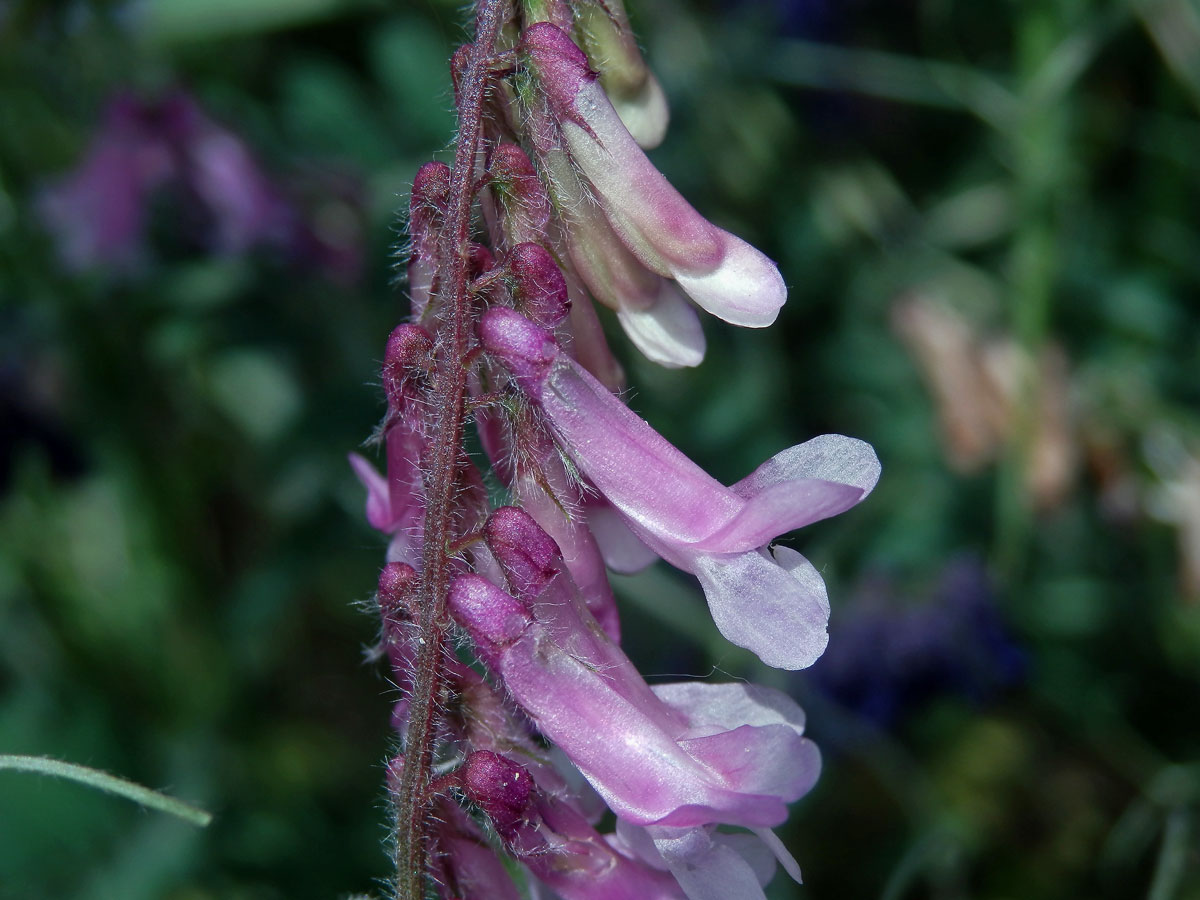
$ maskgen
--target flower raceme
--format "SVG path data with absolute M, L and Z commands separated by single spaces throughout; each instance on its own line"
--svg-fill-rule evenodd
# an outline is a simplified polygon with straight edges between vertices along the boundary
M 382 475 L 356 454 L 350 460 L 367 493 L 366 519 L 390 539 L 377 594 L 383 633 L 375 656 L 388 659 L 399 695 L 392 719 L 403 740 L 391 781 L 396 808 L 397 896 L 417 900 L 431 887 L 442 900 L 520 896 L 495 855 L 502 851 L 562 900 L 760 900 L 777 862 L 798 881 L 798 866 L 771 831 L 816 781 L 821 762 L 799 707 L 783 693 L 742 683 L 647 684 L 620 646 L 620 615 L 606 571 L 632 572 L 659 558 L 697 577 L 720 632 L 776 668 L 809 666 L 826 647 L 829 604 L 821 575 L 798 551 L 771 544 L 783 534 L 848 510 L 872 491 L 880 472 L 870 446 L 841 435 L 824 435 L 782 451 L 731 486 L 710 477 L 624 404 L 624 373 L 610 350 L 593 301 L 610 310 L 638 351 L 662 366 L 697 366 L 706 348 L 697 307 L 733 324 L 760 328 L 773 323 L 787 295 L 782 276 L 766 255 L 697 214 L 642 152 L 662 139 L 668 118 L 663 91 L 642 60 L 620 0 L 479 0 L 478 37 L 451 61 L 461 128 L 454 166 L 428 162 L 415 176 L 410 209 L 412 321 L 399 325 L 387 340 L 381 374 L 388 410 L 378 433 L 387 466 Z M 463 428 L 472 417 L 491 468 L 491 489 L 464 446 Z M 617 818 L 611 834 L 596 830 L 606 808 Z M 478 196 L 483 233 L 470 230 Z

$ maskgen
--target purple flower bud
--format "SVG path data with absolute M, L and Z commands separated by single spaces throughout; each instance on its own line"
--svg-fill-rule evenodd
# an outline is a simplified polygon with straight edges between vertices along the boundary
M 683 900 L 683 895 L 674 879 L 664 871 L 657 871 L 641 860 L 621 852 L 614 844 L 611 837 L 599 834 L 579 809 L 575 798 L 565 790 L 546 790 L 539 787 L 533 791 L 525 816 L 510 833 L 501 835 L 512 854 L 538 879 L 564 900 Z
M 410 216 L 409 229 L 413 244 L 412 254 L 408 268 L 409 288 L 415 317 L 421 317 L 428 302 L 436 269 L 438 234 L 449 200 L 450 169 L 447 165 L 437 162 L 428 162 L 419 169 L 415 176 L 410 201 Z
M 387 478 L 381 477 L 368 462 L 356 454 L 350 454 L 351 467 L 367 491 L 366 515 L 372 526 L 394 537 L 388 551 L 388 560 L 418 563 L 422 539 L 424 510 L 420 465 L 426 442 L 422 407 L 418 399 L 418 382 L 428 370 L 433 346 L 432 338 L 422 327 L 403 323 L 392 332 L 386 346 L 382 375 L 390 413 L 383 426 L 387 460 Z
M 554 542 L 587 608 L 614 643 L 619 642 L 620 630 L 617 608 L 600 550 L 583 517 L 578 488 L 571 483 L 551 441 L 542 436 L 536 474 L 519 472 L 512 486 L 514 498 Z
M 575 96 L 585 83 L 595 82 L 598 76 L 591 68 L 586 55 L 570 38 L 562 28 L 549 22 L 541 22 L 530 26 L 521 33 L 520 49 L 529 65 L 535 72 L 556 117 L 560 122 L 572 120 L 582 124 L 583 118 L 575 107 Z
M 518 303 L 518 309 L 539 326 L 551 331 L 567 316 L 570 306 L 566 282 L 561 271 L 548 251 L 537 243 L 526 242 L 517 245 L 511 252 L 508 263 L 514 282 L 514 296 Z
M 528 609 L 518 600 L 480 576 L 472 574 L 464 574 L 456 577 L 451 583 L 448 598 L 449 607 L 454 618 L 468 630 L 486 661 L 520 637 L 532 620 Z
M 377 592 L 377 600 L 385 622 L 398 622 L 410 616 L 411 596 L 416 587 L 418 578 L 416 571 L 412 566 L 401 562 L 390 562 L 385 565 L 379 577 Z
M 529 772 L 522 766 L 496 753 L 484 750 L 471 753 L 461 771 L 462 786 L 466 796 L 489 816 L 502 837 L 511 837 L 525 818 L 534 784 Z
M 510 245 L 543 240 L 550 220 L 551 212 L 549 198 L 529 158 L 518 145 L 503 142 L 493 152 L 488 169 L 491 191 L 500 207 L 499 217 L 502 232 Z
M 614 641 L 619 641 L 618 613 L 600 549 L 588 528 L 578 484 L 569 477 L 553 441 L 529 410 L 517 410 L 505 417 L 477 412 L 480 435 L 487 453 L 494 461 L 495 470 L 510 488 L 514 505 L 520 507 L 545 532 L 541 539 L 555 546 L 588 609 Z M 495 571 L 496 579 L 500 580 L 501 571 Z
M 404 413 L 412 402 L 415 395 L 414 380 L 427 373 L 431 365 L 433 342 L 431 335 L 419 325 L 404 323 L 394 329 L 386 342 L 382 370 L 382 380 L 389 405 L 393 412 Z
M 534 384 L 542 379 L 550 363 L 559 353 L 558 346 L 548 332 L 517 312 L 504 308 L 494 308 L 487 311 L 480 320 L 479 335 L 485 349 L 502 357 L 508 367 L 518 379 L 528 379 Z
M 435 255 L 436 229 L 443 220 L 449 199 L 450 183 L 450 168 L 444 163 L 431 161 L 422 165 L 415 175 L 410 200 L 410 230 L 413 237 L 418 255 L 431 259 Z
M 526 511 L 511 506 L 498 508 L 491 516 L 485 527 L 487 545 L 501 566 L 514 596 L 535 599 L 548 582 L 558 574 L 562 555 L 557 545 Z
M 470 43 L 458 46 L 450 57 L 450 70 L 452 85 L 455 96 L 455 101 L 457 106 L 459 91 L 473 47 Z
M 649 161 L 618 116 L 582 52 L 564 32 L 548 23 L 535 24 L 523 33 L 521 47 L 558 125 L 571 159 L 590 182 L 611 225 L 634 256 L 650 270 L 675 280 L 695 303 L 711 313 L 738 326 L 761 327 L 773 322 L 786 298 L 786 288 L 778 270 L 765 255 L 742 240 L 712 225 L 695 211 Z

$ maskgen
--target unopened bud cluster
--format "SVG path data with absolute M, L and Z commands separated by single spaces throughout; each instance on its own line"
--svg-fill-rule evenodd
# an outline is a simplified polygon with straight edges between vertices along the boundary
M 423 847 L 420 856 L 442 898 L 505 900 L 521 896 L 496 855 L 504 852 L 563 900 L 758 899 L 778 860 L 796 877 L 795 863 L 770 831 L 818 777 L 819 753 L 803 735 L 804 714 L 789 697 L 764 687 L 698 681 L 648 686 L 620 647 L 619 615 L 606 571 L 634 572 L 658 558 L 698 577 L 720 632 L 773 666 L 795 670 L 811 664 L 824 651 L 829 607 L 822 578 L 799 552 L 770 543 L 780 535 L 851 508 L 873 488 L 880 468 L 868 444 L 830 434 L 782 451 L 731 487 L 712 479 L 624 404 L 622 370 L 606 344 L 595 303 L 611 309 L 634 347 L 662 366 L 697 366 L 706 348 L 697 308 L 738 326 L 761 327 L 773 322 L 786 297 L 783 278 L 767 256 L 699 216 L 643 154 L 667 131 L 666 97 L 639 53 L 620 0 L 482 0 L 479 15 L 500 16 L 494 42 L 466 45 L 451 61 L 460 114 L 482 118 L 470 179 L 440 163 L 427 163 L 415 176 L 411 200 L 410 321 L 398 326 L 385 344 L 382 377 L 388 408 L 382 427 L 386 476 L 356 455 L 351 462 L 367 490 L 367 519 L 391 538 L 378 590 L 384 649 L 401 693 L 393 721 L 405 742 L 392 779 L 419 786 Z M 478 465 L 461 449 L 462 418 L 470 416 L 507 502 L 495 509 Z M 466 204 L 478 203 L 484 232 L 457 243 L 447 230 Z M 449 468 L 435 458 L 449 421 L 458 431 L 458 458 Z M 458 412 L 442 408 L 454 377 L 466 398 Z M 434 675 L 419 670 L 429 641 L 439 642 Z M 410 721 L 429 701 L 437 713 L 431 727 Z M 614 833 L 595 830 L 606 808 L 617 816 Z M 431 566 L 446 570 L 445 590 L 435 596 Z

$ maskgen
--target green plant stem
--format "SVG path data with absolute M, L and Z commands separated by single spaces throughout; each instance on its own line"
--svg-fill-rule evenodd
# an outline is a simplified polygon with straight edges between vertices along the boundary
M 1027 482 L 1039 423 L 1039 364 L 1048 324 L 1056 274 L 1058 247 L 1056 201 L 1066 166 L 1065 103 L 1048 101 L 1042 75 L 1060 43 L 1062 32 L 1055 4 L 1029 0 L 1019 25 L 1016 62 L 1023 106 L 1012 131 L 1008 146 L 1018 201 L 1018 221 L 1010 256 L 1011 324 L 1022 354 L 1009 443 L 998 478 L 996 545 L 998 564 L 1006 578 L 1016 578 L 1023 566 L 1034 513 Z
M 88 767 L 44 757 L 16 755 L 0 755 L 0 770 L 8 769 L 62 778 L 115 795 L 120 796 L 144 806 L 176 817 L 200 827 L 207 826 L 212 820 L 212 814 L 181 801 L 128 780 Z

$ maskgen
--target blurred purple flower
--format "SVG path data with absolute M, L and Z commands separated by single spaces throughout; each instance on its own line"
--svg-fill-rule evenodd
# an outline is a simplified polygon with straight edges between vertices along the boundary
M 117 267 L 129 267 L 140 255 L 148 195 L 170 177 L 174 168 L 169 146 L 161 139 L 149 110 L 131 96 L 123 93 L 111 101 L 88 153 L 78 168 L 41 196 L 40 211 L 43 220 L 57 238 L 62 259 L 71 269 L 84 269 L 103 263 Z
M 185 239 L 218 254 L 239 254 L 264 245 L 281 251 L 290 259 L 325 266 L 329 263 L 335 277 L 344 277 L 349 266 L 357 267 L 357 261 L 305 223 L 241 138 L 212 120 L 188 94 L 177 90 L 158 100 L 144 100 L 124 91 L 110 100 L 99 128 L 80 166 L 43 192 L 38 205 L 41 218 L 56 239 L 65 266 L 76 271 L 102 266 L 120 270 L 135 267 L 146 255 L 146 227 L 154 202 L 165 192 L 176 196 L 178 219 L 196 232 L 184 234 Z
M 883 727 L 889 726 L 938 697 L 961 696 L 973 703 L 985 703 L 999 692 L 1020 682 L 1025 672 L 1026 655 L 1008 631 L 995 604 L 986 573 L 979 559 L 963 558 L 947 566 L 929 603 L 914 606 L 899 597 L 890 583 L 882 579 L 865 588 L 854 601 L 833 616 L 839 637 L 807 674 L 808 681 L 836 702 Z

